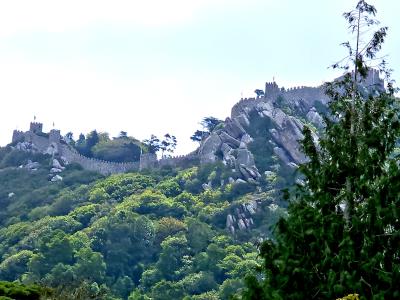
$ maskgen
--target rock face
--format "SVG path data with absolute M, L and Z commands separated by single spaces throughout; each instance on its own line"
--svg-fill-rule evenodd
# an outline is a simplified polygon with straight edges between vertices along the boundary
M 64 179 L 59 175 L 55 175 L 52 179 L 51 177 L 51 182 L 56 182 L 61 181 Z
M 222 158 L 223 163 L 234 169 L 247 181 L 256 180 L 261 176 L 258 171 L 257 167 L 255 165 L 253 154 L 247 149 L 247 145 L 252 139 L 238 122 L 235 122 L 228 118 L 225 122 L 224 128 L 211 133 L 202 144 L 199 151 L 201 164 L 212 163 Z
M 260 204 L 256 200 L 252 200 L 248 202 L 241 204 L 235 208 L 227 215 L 226 220 L 226 228 L 232 235 L 238 230 L 242 231 L 251 229 L 252 225 L 254 224 L 253 217 L 257 212 L 259 208 Z
M 209 163 L 221 159 L 224 164 L 232 167 L 242 179 L 251 182 L 258 179 L 260 175 L 254 159 L 254 155 L 249 148 L 253 140 L 258 139 L 268 144 L 269 153 L 257 154 L 262 155 L 276 156 L 280 164 L 293 168 L 307 160 L 301 151 L 299 141 L 303 139 L 302 129 L 304 125 L 308 125 L 312 130 L 316 130 L 313 134 L 314 141 L 318 143 L 317 132 L 325 126 L 321 114 L 326 111 L 329 99 L 324 90 L 323 86 L 315 87 L 298 87 L 287 89 L 279 87 L 275 82 L 267 82 L 265 86 L 264 97 L 242 99 L 232 107 L 231 116 L 224 121 L 223 126 L 211 133 L 202 143 L 199 150 L 200 159 L 201 163 Z M 384 89 L 383 80 L 379 78 L 379 72 L 371 69 L 366 79 L 359 87 L 360 91 L 365 94 L 378 92 Z
M 272 92 L 267 89 L 264 98 L 243 99 L 233 107 L 231 117 L 226 119 L 221 129 L 216 130 L 209 135 L 202 143 L 199 150 L 201 164 L 216 162 L 220 158 L 225 165 L 232 167 L 242 180 L 255 183 L 261 176 L 256 164 L 253 153 L 249 150 L 249 146 L 257 136 L 253 133 L 258 130 L 253 126 L 258 126 L 255 118 L 262 119 L 269 124 L 268 128 L 263 129 L 264 136 L 272 145 L 273 152 L 265 155 L 275 155 L 284 165 L 301 163 L 306 160 L 299 147 L 299 140 L 303 140 L 303 122 L 299 120 L 301 115 L 319 128 L 322 126 L 322 118 L 311 104 L 317 101 L 324 103 L 326 99 L 320 89 L 306 88 L 310 89 L 309 96 L 303 99 L 296 96 L 296 92 L 290 91 L 286 93 L 275 84 Z M 286 99 L 284 103 L 277 101 L 279 97 L 283 98 L 290 97 L 291 103 Z M 297 93 L 305 97 L 307 93 L 299 89 Z
M 213 162 L 217 161 L 217 151 L 220 150 L 223 143 L 218 133 L 217 132 L 213 132 L 210 136 L 206 138 L 206 140 L 202 143 L 200 151 L 200 160 L 201 164 L 213 163 Z
M 40 166 L 41 165 L 37 162 L 33 162 L 30 160 L 28 160 L 27 165 L 26 163 L 25 168 L 29 170 L 33 170 L 33 171 L 38 169 Z

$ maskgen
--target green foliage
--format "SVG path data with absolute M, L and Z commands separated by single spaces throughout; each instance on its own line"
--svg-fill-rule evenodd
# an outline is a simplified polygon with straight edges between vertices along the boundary
M 4 259 L 0 264 L 0 278 L 11 281 L 14 280 L 23 274 L 28 271 L 27 264 L 34 254 L 31 250 L 23 250 L 19 252 Z
M 176 196 L 180 194 L 182 190 L 179 184 L 176 180 L 170 179 L 169 180 L 165 180 L 159 183 L 156 187 L 156 188 L 166 196 L 168 197 L 172 197 Z
M 24 165 L 28 163 L 28 160 L 35 161 L 41 163 L 45 165 L 49 163 L 50 157 L 47 155 L 36 153 L 34 154 L 15 149 L 13 149 L 6 147 L 2 152 L 2 156 L 3 156 L 0 162 L 0 168 L 4 168 L 8 167 Z
M 159 299 L 218 299 L 221 292 L 226 298 L 229 292 L 235 293 L 240 286 L 237 282 L 228 285 L 230 279 L 242 282 L 243 273 L 254 265 L 254 257 L 246 254 L 256 252 L 255 247 L 243 244 L 229 236 L 225 229 L 226 215 L 238 200 L 235 195 L 229 196 L 220 182 L 231 175 L 220 163 L 186 170 L 165 169 L 144 174 L 130 173 L 104 177 L 88 173 L 76 165 L 69 165 L 63 172 L 70 181 L 55 184 L 47 181 L 48 167 L 33 172 L 13 166 L 0 170 L 0 179 L 2 183 L 1 200 L 6 209 L 1 211 L 0 244 L 0 279 L 12 281 L 16 280 L 27 284 L 35 282 L 51 288 L 46 295 L 47 299 Z M 199 186 L 193 194 L 189 188 L 190 183 L 196 182 Z M 212 189 L 204 190 L 201 184 L 212 181 Z M 238 263 L 233 265 L 230 259 L 233 251 L 238 258 Z M 109 138 L 99 133 L 99 143 Z M 8 198 L 9 192 L 14 192 L 15 196 Z M 224 282 L 224 290 L 219 290 Z
M 115 138 L 112 140 L 105 140 L 98 143 L 91 149 L 93 157 L 104 160 L 118 162 L 126 162 L 139 161 L 141 152 L 141 148 L 138 141 L 134 139 L 126 137 L 119 138 Z
M 128 136 L 126 132 L 121 131 L 118 137 L 110 139 L 109 134 L 105 132 L 99 134 L 95 129 L 85 136 L 81 134 L 76 142 L 70 139 L 70 145 L 75 147 L 76 150 L 84 156 L 91 157 L 103 160 L 117 162 L 126 162 L 139 161 L 143 145 L 137 139 Z
M 398 286 L 400 279 L 400 251 L 398 246 L 400 227 L 399 219 L 400 211 L 400 194 L 398 157 L 394 156 L 393 152 L 400 135 L 399 107 L 393 95 L 394 90 L 390 83 L 387 90 L 365 96 L 359 85 L 359 75 L 363 80 L 368 69 L 364 59 L 373 59 L 386 34 L 386 29 L 382 28 L 373 34 L 371 41 L 363 48 L 354 49 L 346 42 L 356 72 L 346 74 L 343 79 L 327 85 L 327 91 L 332 99 L 330 106 L 331 118 L 326 118 L 327 128 L 316 146 L 309 128 L 304 128 L 303 150 L 310 160 L 299 168 L 305 176 L 304 185 L 298 185 L 289 208 L 289 217 L 278 222 L 275 241 L 267 240 L 260 246 L 260 254 L 264 260 L 262 267 L 263 279 L 259 280 L 254 276 L 248 277 L 243 299 L 333 299 L 356 291 L 362 299 L 394 299 L 400 297 Z M 368 27 L 377 23 L 369 17 L 375 15 L 376 9 L 360 0 L 354 12 L 344 14 L 354 32 L 360 32 L 359 24 L 365 22 Z
M 25 300 L 39 300 L 41 296 L 44 292 L 44 290 L 38 286 L 34 285 L 24 285 L 15 283 L 0 281 L 0 299 L 4 299 L 4 300 L 8 299 Z
M 154 181 L 151 177 L 133 173 L 131 174 L 123 174 L 113 175 L 102 181 L 96 184 L 92 190 L 89 194 L 90 200 L 96 202 L 112 199 L 118 201 L 122 200 L 125 197 L 135 193 L 143 190 L 154 185 Z
M 222 125 L 223 125 L 223 121 L 211 116 L 203 118 L 200 124 L 202 126 L 202 130 L 196 130 L 192 136 L 191 135 L 190 139 L 195 142 L 200 142 L 206 137 L 210 135 L 210 133 L 217 129 Z

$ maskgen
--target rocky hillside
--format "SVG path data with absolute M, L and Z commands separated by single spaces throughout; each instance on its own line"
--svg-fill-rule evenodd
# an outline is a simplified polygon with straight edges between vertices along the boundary
M 315 87 L 298 87 L 289 89 L 281 88 L 275 82 L 266 84 L 264 92 L 256 98 L 242 99 L 232 108 L 231 117 L 227 118 L 224 123 L 211 133 L 208 137 L 204 139 L 199 150 L 201 163 L 209 163 L 221 160 L 227 165 L 231 167 L 236 174 L 248 182 L 255 182 L 270 171 L 275 171 L 277 163 L 282 170 L 296 169 L 299 163 L 305 162 L 305 158 L 300 149 L 299 141 L 303 139 L 302 130 L 304 125 L 308 125 L 313 130 L 316 141 L 318 137 L 318 132 L 324 125 L 323 116 L 326 112 L 329 99 L 325 93 L 323 86 Z M 383 87 L 383 82 L 375 70 L 371 70 L 367 78 L 362 85 L 362 89 L 378 89 Z

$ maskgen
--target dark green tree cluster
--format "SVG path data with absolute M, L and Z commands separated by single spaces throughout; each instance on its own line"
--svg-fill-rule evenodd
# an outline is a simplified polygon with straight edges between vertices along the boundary
M 262 267 L 263 281 L 253 277 L 248 278 L 247 287 L 242 299 L 334 299 L 349 294 L 358 293 L 362 299 L 396 299 L 400 297 L 399 285 L 400 281 L 400 183 L 399 157 L 394 151 L 400 135 L 399 107 L 394 95 L 394 90 L 389 80 L 386 91 L 372 86 L 366 94 L 364 81 L 370 68 L 368 62 L 374 59 L 386 36 L 387 27 L 383 27 L 372 33 L 371 39 L 362 44 L 360 33 L 378 24 L 375 20 L 376 8 L 361 0 L 353 11 L 344 14 L 352 32 L 356 34 L 356 45 L 344 44 L 350 50 L 348 59 L 354 68 L 341 79 L 326 85 L 327 92 L 331 97 L 324 135 L 317 141 L 313 140 L 310 130 L 306 127 L 304 131 L 303 150 L 310 160 L 299 168 L 304 175 L 304 184 L 295 189 L 289 209 L 289 218 L 279 220 L 276 230 L 276 239 L 265 241 L 260 248 L 260 253 L 264 260 Z M 384 73 L 388 74 L 384 63 L 379 66 Z M 345 63 L 344 68 L 349 71 L 349 66 Z
M 147 148 L 147 152 L 155 154 L 159 151 L 161 151 L 161 156 L 163 157 L 168 156 L 164 153 L 168 153 L 172 154 L 174 152 L 177 145 L 177 140 L 175 136 L 168 133 L 166 133 L 163 138 L 163 140 L 160 140 L 157 136 L 153 135 L 152 134 L 150 138 L 143 141 L 144 144 Z
M 191 140 L 195 142 L 200 142 L 206 137 L 215 129 L 217 128 L 217 126 L 223 123 L 223 121 L 211 116 L 203 118 L 203 119 L 200 123 L 201 127 L 202 125 L 202 130 L 196 130 L 194 134 L 190 137 Z
M 72 134 L 67 134 L 66 137 L 70 145 L 75 147 L 82 155 L 108 161 L 119 162 L 130 162 L 139 160 L 142 149 L 142 144 L 136 139 L 127 135 L 127 132 L 123 131 L 116 137 L 110 138 L 108 133 L 98 133 L 95 129 L 85 136 L 81 133 L 77 141 L 72 140 Z
M 14 283 L 2 281 L 0 281 L 0 299 L 3 300 L 38 300 L 48 291 L 36 285 L 23 285 L 18 283 Z

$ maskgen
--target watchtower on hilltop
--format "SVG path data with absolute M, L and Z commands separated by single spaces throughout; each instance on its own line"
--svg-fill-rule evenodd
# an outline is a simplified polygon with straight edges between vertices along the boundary
M 60 130 L 52 129 L 51 131 L 50 129 L 49 136 L 49 141 L 50 143 L 54 142 L 56 143 L 60 142 L 61 138 Z
M 28 130 L 32 133 L 38 134 L 36 133 L 42 133 L 43 128 L 43 124 L 38 122 L 31 122 L 30 125 L 30 130 Z
M 277 97 L 280 92 L 279 86 L 277 85 L 275 81 L 271 82 L 266 82 L 265 87 L 265 97 L 271 98 L 272 97 L 273 99 Z

